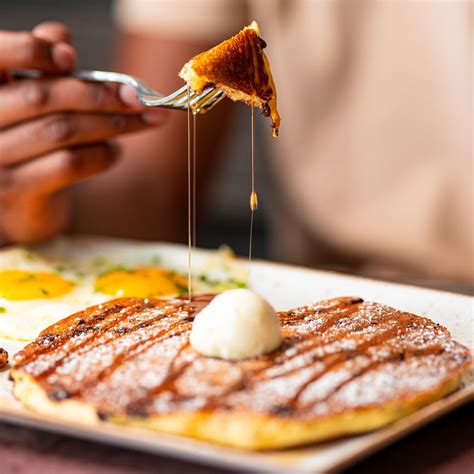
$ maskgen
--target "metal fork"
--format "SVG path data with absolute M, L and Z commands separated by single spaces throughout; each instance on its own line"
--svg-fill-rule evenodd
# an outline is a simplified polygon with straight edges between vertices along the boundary
M 186 85 L 166 96 L 156 91 L 139 78 L 121 73 L 116 72 L 79 70 L 66 75 L 83 80 L 98 82 L 113 82 L 126 84 L 134 88 L 137 94 L 137 97 L 141 104 L 151 107 L 161 107 L 173 109 L 184 110 L 188 110 L 188 103 L 193 113 L 198 114 L 202 114 L 210 110 L 225 97 L 225 93 L 213 87 L 207 87 L 200 93 L 195 93 Z M 44 74 L 39 71 L 33 70 L 18 70 L 14 72 L 15 77 L 24 78 L 37 78 L 44 77 Z

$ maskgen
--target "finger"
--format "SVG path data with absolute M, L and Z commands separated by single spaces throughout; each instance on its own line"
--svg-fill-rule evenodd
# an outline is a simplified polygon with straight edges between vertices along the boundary
M 104 140 L 120 134 L 141 130 L 163 121 L 163 111 L 151 110 L 141 115 L 97 114 L 86 114 L 64 113 L 50 115 L 11 127 L 0 131 L 0 165 L 7 166 L 63 148 L 75 145 L 92 143 Z
M 17 69 L 37 69 L 46 72 L 57 72 L 69 70 L 73 68 L 75 63 L 75 52 L 71 45 L 63 42 L 52 43 L 42 38 L 36 37 L 30 33 L 24 32 L 20 32 L 0 31 L 0 70 Z
M 133 107 L 143 107 L 143 106 L 138 99 L 136 90 L 132 87 L 128 85 L 121 84 L 119 88 L 119 97 L 123 103 Z
M 39 24 L 33 28 L 32 33 L 35 36 L 46 40 L 52 42 L 63 42 L 71 44 L 71 32 L 65 24 L 58 22 L 52 21 L 44 22 Z
M 36 195 L 51 194 L 72 184 L 106 170 L 115 163 L 118 156 L 118 148 L 109 142 L 60 150 L 37 158 L 17 166 L 10 171 L 11 175 L 10 181 L 11 185 L 22 189 L 26 195 Z
M 41 79 L 28 79 L 13 81 L 0 88 L 0 128 L 8 126 L 33 118 L 51 113 L 68 111 L 97 112 L 136 113 L 138 109 L 145 109 L 138 101 L 135 105 L 123 102 L 119 93 L 119 85 L 109 83 L 87 82 L 72 78 L 43 78 Z
M 65 190 L 51 195 L 27 196 L 21 196 L 15 199 L 15 205 L 10 207 L 2 214 L 2 218 L 0 222 L 0 232 L 4 235 L 7 242 L 21 244 L 30 244 L 39 242 L 53 237 L 64 231 L 68 224 L 71 213 L 71 209 L 69 197 Z

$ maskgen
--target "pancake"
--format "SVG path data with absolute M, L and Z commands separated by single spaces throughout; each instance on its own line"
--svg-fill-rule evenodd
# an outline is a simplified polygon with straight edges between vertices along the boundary
M 103 420 L 188 436 L 235 447 L 251 449 L 267 449 L 287 447 L 372 430 L 388 424 L 456 390 L 461 376 L 472 362 L 469 350 L 453 340 L 446 329 L 428 319 L 354 297 L 337 298 L 279 313 L 283 338 L 283 345 L 271 354 L 240 361 L 229 361 L 201 356 L 188 343 L 194 315 L 213 299 L 211 295 L 195 297 L 191 303 L 182 298 L 171 300 L 124 298 L 86 309 L 49 327 L 32 343 L 16 355 L 11 373 L 16 397 L 31 409 L 56 418 L 82 423 L 97 423 Z
M 0 369 L 2 369 L 8 362 L 8 353 L 4 349 L 0 348 Z
M 270 117 L 272 122 L 273 136 L 277 137 L 280 124 L 280 118 L 277 108 L 277 93 L 271 70 L 270 64 L 264 50 L 266 43 L 260 37 L 260 31 L 257 23 L 254 21 L 236 35 L 205 52 L 198 54 L 185 64 L 179 74 L 188 84 L 193 91 L 200 92 L 209 86 L 213 86 L 224 91 L 229 98 L 235 101 L 242 101 L 248 105 L 260 107 L 263 114 Z

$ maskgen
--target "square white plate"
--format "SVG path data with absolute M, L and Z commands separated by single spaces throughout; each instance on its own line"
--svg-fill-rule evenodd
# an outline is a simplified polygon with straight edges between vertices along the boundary
M 193 461 L 228 467 L 276 472 L 324 472 L 342 468 L 399 438 L 405 434 L 473 399 L 474 378 L 472 373 L 465 378 L 462 388 L 453 394 L 383 429 L 367 434 L 302 448 L 262 453 L 254 453 L 221 447 L 191 439 L 103 423 L 95 428 L 57 421 L 34 413 L 23 408 L 12 396 L 12 384 L 8 379 L 8 371 L 0 373 L 0 420 L 121 446 Z M 334 296 L 355 296 L 389 305 L 398 309 L 426 316 L 449 329 L 453 337 L 473 351 L 474 328 L 473 321 L 473 308 L 474 298 L 450 293 L 366 279 L 256 260 L 251 267 L 251 287 L 269 299 L 278 311 L 311 303 Z M 180 245 L 143 243 L 103 239 L 98 249 L 99 254 L 109 247 L 135 249 L 141 254 L 172 256 L 173 261 L 180 260 L 184 266 L 187 261 L 187 248 Z M 11 356 L 25 344 L 0 339 L 0 346 L 8 350 Z M 202 257 L 207 253 L 199 251 Z

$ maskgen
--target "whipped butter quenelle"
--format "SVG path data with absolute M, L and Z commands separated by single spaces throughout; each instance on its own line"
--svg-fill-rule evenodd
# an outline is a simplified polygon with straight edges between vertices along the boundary
M 191 345 L 200 353 L 207 356 L 231 360 L 239 360 L 262 355 L 273 351 L 281 345 L 282 340 L 280 324 L 277 314 L 269 302 L 259 295 L 249 289 L 231 289 L 218 295 L 200 312 L 195 317 L 190 338 Z

